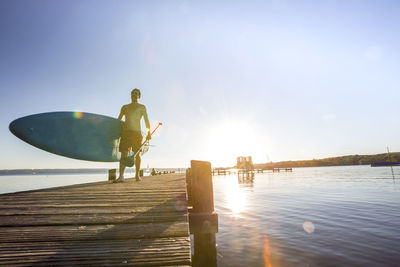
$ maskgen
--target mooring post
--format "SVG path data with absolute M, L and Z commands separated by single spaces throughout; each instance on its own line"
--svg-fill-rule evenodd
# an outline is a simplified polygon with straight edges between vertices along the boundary
M 108 180 L 110 181 L 114 181 L 116 178 L 116 169 L 109 169 L 108 172 Z
M 218 231 L 218 216 L 214 210 L 213 189 L 211 169 L 211 162 L 197 161 L 192 160 L 190 172 L 191 190 L 193 208 L 189 215 L 189 223 L 190 231 L 194 236 L 194 249 L 193 266 L 217 266 L 216 249 L 216 239 L 215 235 Z

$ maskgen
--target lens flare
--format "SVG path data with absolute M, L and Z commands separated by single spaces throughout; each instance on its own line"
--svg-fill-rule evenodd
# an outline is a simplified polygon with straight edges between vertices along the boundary
M 270 259 L 270 246 L 269 241 L 267 235 L 264 235 L 264 246 L 263 257 L 264 259 L 265 267 L 272 267 L 272 265 Z
M 313 223 L 310 221 L 305 221 L 303 224 L 303 228 L 305 232 L 309 233 L 313 233 L 315 231 L 315 227 Z
M 77 119 L 81 119 L 83 117 L 83 113 L 79 111 L 77 111 L 73 113 L 73 117 Z

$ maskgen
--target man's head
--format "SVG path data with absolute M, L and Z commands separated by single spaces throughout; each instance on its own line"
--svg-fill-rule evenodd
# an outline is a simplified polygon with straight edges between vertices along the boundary
M 139 89 L 136 88 L 132 90 L 131 93 L 131 98 L 133 102 L 137 102 L 138 100 L 139 98 L 140 100 L 141 94 L 141 93 Z

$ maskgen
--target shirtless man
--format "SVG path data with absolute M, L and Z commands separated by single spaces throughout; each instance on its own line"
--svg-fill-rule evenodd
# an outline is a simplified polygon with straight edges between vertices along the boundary
M 122 106 L 118 119 L 122 120 L 123 116 L 125 116 L 125 123 L 123 128 L 119 148 L 120 153 L 121 151 L 121 158 L 119 166 L 120 171 L 119 173 L 119 177 L 115 182 L 124 182 L 124 177 L 125 165 L 122 163 L 124 159 L 126 159 L 130 148 L 133 152 L 137 152 L 142 143 L 141 122 L 143 116 L 146 125 L 147 133 L 147 139 L 150 140 L 151 139 L 150 130 L 150 125 L 147 114 L 146 109 L 144 105 L 138 103 L 138 101 L 141 96 L 140 90 L 136 88 L 131 91 L 131 103 L 126 105 Z M 135 160 L 136 170 L 136 180 L 140 181 L 139 173 L 140 169 L 141 159 L 139 155 L 137 155 Z

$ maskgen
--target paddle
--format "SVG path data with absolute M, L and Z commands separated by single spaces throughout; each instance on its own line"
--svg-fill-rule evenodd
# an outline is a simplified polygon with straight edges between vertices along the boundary
M 137 155 L 141 152 L 142 148 L 146 145 L 149 145 L 149 139 L 145 138 L 147 139 L 142 143 L 137 152 L 133 153 L 134 152 L 129 153 L 128 157 L 122 161 L 123 164 L 128 167 L 133 167 L 135 163 L 135 159 Z M 154 133 L 162 124 L 163 123 L 159 122 L 155 129 L 150 133 L 150 135 L 151 137 Z

